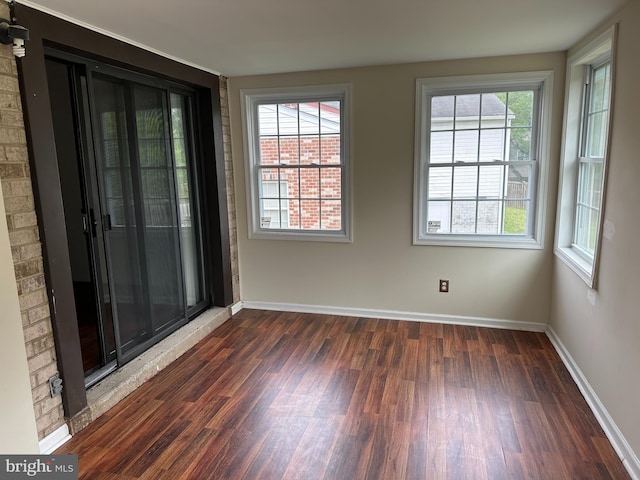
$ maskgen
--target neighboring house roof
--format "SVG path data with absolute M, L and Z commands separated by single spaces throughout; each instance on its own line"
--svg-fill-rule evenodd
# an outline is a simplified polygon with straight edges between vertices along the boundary
M 480 106 L 480 95 L 475 94 L 473 95 L 460 95 L 456 96 L 456 117 L 477 117 Z M 491 93 L 482 95 L 482 117 L 504 117 L 506 106 L 495 94 Z M 432 99 L 432 118 L 453 118 L 454 106 L 453 96 L 434 96 Z M 514 115 L 509 109 L 508 116 L 513 119 Z

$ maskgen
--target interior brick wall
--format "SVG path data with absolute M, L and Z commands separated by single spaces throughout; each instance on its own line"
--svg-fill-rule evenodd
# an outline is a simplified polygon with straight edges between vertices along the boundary
M 224 155 L 226 182 L 229 225 L 232 278 L 233 302 L 236 303 L 240 301 L 240 289 L 238 263 L 237 232 L 236 221 L 236 214 L 235 195 L 233 179 L 233 169 L 231 144 L 230 125 L 227 78 L 220 76 L 220 92 L 221 110 L 223 133 Z
M 0 44 L 0 177 L 4 199 L 18 294 L 28 361 L 34 408 L 39 438 L 44 438 L 65 423 L 61 395 L 50 398 L 47 380 L 58 371 L 44 272 L 44 268 L 32 187 L 15 57 L 12 53 L 11 46 Z M 9 9 L 6 3 L 0 1 L 0 18 L 9 18 Z

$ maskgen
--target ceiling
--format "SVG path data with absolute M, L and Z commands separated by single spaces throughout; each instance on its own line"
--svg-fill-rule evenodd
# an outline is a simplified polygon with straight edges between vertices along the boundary
M 58 0 L 17 0 L 22 4 L 36 8 L 212 72 L 232 76 L 411 62 L 566 50 L 599 23 L 622 6 L 627 0 L 247 0 L 120 0 L 98 1 Z

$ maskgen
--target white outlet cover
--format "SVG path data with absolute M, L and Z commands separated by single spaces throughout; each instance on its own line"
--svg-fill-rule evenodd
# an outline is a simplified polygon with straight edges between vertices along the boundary
M 615 234 L 615 228 L 614 224 L 610 221 L 605 219 L 603 227 L 603 234 L 604 238 L 610 241 L 612 240 Z

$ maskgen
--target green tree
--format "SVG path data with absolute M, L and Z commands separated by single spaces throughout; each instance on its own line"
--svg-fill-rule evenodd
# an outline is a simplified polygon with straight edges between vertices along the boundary
M 533 110 L 533 91 L 520 91 L 516 92 L 506 92 L 496 93 L 496 95 L 508 108 L 511 119 L 510 125 L 511 127 L 509 160 L 529 160 L 530 158 L 532 124 Z

